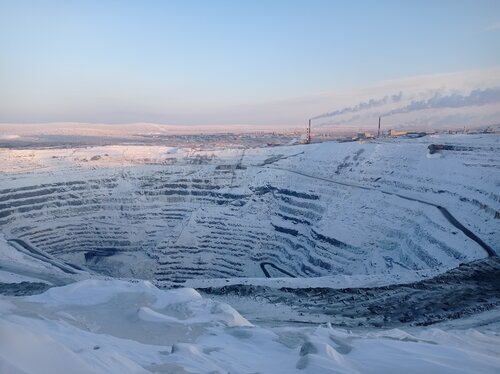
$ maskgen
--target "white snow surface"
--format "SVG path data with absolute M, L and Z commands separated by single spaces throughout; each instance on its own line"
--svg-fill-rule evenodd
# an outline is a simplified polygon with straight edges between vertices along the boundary
M 62 262 L 55 258 L 51 258 L 47 255 L 51 262 L 44 258 L 35 258 L 32 254 L 22 251 L 20 247 L 13 246 L 8 243 L 0 231 L 0 283 L 38 282 L 50 285 L 61 285 L 88 278 L 90 274 L 84 271 L 79 271 L 75 270 L 71 275 L 64 272 L 53 264 L 66 265 Z
M 272 278 L 295 275 L 298 280 L 286 279 L 287 286 L 317 286 L 325 283 L 332 287 L 356 287 L 410 282 L 442 273 L 461 264 L 485 257 L 485 250 L 446 220 L 435 206 L 406 199 L 411 198 L 446 207 L 457 220 L 496 251 L 500 245 L 498 222 L 500 215 L 500 136 L 481 135 L 438 135 L 415 139 L 382 139 L 371 142 L 334 143 L 241 149 L 202 149 L 123 145 L 66 149 L 0 149 L 0 178 L 2 201 L 0 205 L 0 227 L 6 239 L 18 239 L 63 261 L 112 276 L 148 279 L 160 285 L 185 282 L 191 287 L 240 278 L 245 282 L 277 284 L 266 280 L 261 264 L 272 263 L 285 272 L 266 266 Z M 453 145 L 459 149 L 429 154 L 428 144 Z
M 289 313 L 284 306 L 233 303 L 249 313 L 246 317 L 224 302 L 202 297 L 193 287 L 252 284 L 276 287 L 368 287 L 410 282 L 433 276 L 463 263 L 487 256 L 483 248 L 447 222 L 435 207 L 388 194 L 395 193 L 446 207 L 461 222 L 498 252 L 500 144 L 498 135 L 438 136 L 415 140 L 387 139 L 370 143 L 329 143 L 271 148 L 206 150 L 150 146 L 118 146 L 36 150 L 0 149 L 0 283 L 41 282 L 56 286 L 42 294 L 28 297 L 0 297 L 0 373 L 279 373 L 500 373 L 500 320 L 497 309 L 427 328 L 343 330 L 330 325 L 281 323 L 273 324 L 272 315 Z M 458 145 L 462 150 L 428 154 L 427 146 L 432 143 Z M 298 278 L 285 278 L 283 271 L 267 266 L 272 279 L 264 278 L 262 263 L 272 263 Z M 262 309 L 261 317 L 269 316 L 270 323 L 247 320 L 254 308 Z M 155 285 L 170 285 L 174 276 L 184 288 L 160 289 Z M 148 280 L 110 279 L 96 271 L 114 275 Z M 103 252 L 111 248 L 117 251 L 96 257 L 84 255 Z M 72 269 L 69 264 L 81 265 L 84 270 Z M 30 250 L 15 240 L 31 245 Z
M 85 280 L 70 285 L 54 288 L 40 295 L 28 297 L 0 297 L 0 373 L 46 374 L 74 373 L 334 373 L 497 373 L 500 369 L 500 335 L 497 329 L 448 329 L 372 330 L 347 331 L 327 325 L 311 326 L 261 327 L 253 325 L 228 305 L 203 298 L 194 290 L 189 288 L 162 290 L 145 281 L 97 280 Z

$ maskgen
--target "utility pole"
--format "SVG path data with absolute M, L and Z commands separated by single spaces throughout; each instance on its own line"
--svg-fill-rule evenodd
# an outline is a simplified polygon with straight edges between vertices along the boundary
M 309 119 L 309 123 L 307 131 L 306 144 L 310 144 L 311 142 L 311 119 Z
M 381 116 L 379 116 L 378 127 L 378 131 L 377 138 L 380 138 L 381 128 Z

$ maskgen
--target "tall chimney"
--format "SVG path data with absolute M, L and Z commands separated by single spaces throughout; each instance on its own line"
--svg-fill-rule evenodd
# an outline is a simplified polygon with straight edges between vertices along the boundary
M 311 119 L 309 119 L 309 123 L 307 131 L 306 143 L 309 144 L 311 143 Z

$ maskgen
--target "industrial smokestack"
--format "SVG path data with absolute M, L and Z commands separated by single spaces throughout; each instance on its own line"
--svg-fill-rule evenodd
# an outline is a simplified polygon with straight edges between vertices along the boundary
M 381 116 L 379 116 L 378 127 L 378 131 L 377 138 L 381 137 L 380 136 L 381 130 Z
M 306 144 L 310 144 L 311 142 L 311 119 L 309 119 L 309 123 L 307 131 Z

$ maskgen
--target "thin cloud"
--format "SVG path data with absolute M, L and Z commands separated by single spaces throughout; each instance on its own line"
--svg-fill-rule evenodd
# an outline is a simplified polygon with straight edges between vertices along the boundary
M 488 32 L 493 31 L 500 30 L 500 21 L 497 22 L 492 24 L 491 24 L 484 29 L 485 32 Z

